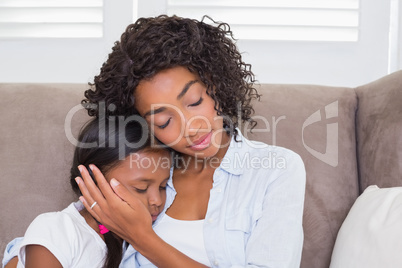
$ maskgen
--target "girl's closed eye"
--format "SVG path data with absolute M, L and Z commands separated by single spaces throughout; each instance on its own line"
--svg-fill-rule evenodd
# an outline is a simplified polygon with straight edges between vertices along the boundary
M 148 187 L 147 187 L 143 189 L 135 187 L 134 186 L 135 191 L 141 194 L 142 194 L 147 192 Z

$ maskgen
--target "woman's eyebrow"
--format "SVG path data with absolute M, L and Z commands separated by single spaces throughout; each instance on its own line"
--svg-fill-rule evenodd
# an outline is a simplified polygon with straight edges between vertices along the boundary
M 193 86 L 193 84 L 198 82 L 198 80 L 191 80 L 193 81 L 189 81 L 188 84 L 187 82 L 180 93 L 178 94 L 177 99 L 178 100 L 182 98 L 186 93 L 189 89 L 192 84 Z
M 167 109 L 165 108 L 167 107 L 160 107 L 160 108 L 153 110 L 151 110 L 145 113 L 143 117 L 145 118 L 145 117 L 155 114 L 162 112 Z

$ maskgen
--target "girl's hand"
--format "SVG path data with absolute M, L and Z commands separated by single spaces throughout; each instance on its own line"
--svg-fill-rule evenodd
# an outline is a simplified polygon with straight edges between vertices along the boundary
M 89 213 L 97 220 L 113 232 L 134 246 L 141 243 L 142 239 L 146 239 L 146 234 L 154 234 L 152 227 L 152 219 L 148 210 L 142 202 L 137 198 L 129 193 L 126 187 L 113 178 L 109 184 L 96 166 L 90 165 L 91 170 L 95 177 L 98 186 L 97 187 L 85 167 L 81 165 L 79 167 L 82 178 L 77 177 L 76 180 L 83 196 L 80 199 Z M 96 205 L 91 208 L 95 201 Z

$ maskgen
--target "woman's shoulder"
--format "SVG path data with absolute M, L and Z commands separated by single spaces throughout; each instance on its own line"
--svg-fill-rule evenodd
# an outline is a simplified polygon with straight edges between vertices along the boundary
M 270 158 L 272 159 L 277 158 L 277 160 L 282 159 L 293 162 L 297 164 L 304 164 L 299 154 L 292 150 L 291 149 L 280 146 L 268 144 L 260 141 L 250 139 L 240 134 L 238 140 L 231 143 L 232 149 L 239 155 L 250 156 L 255 157 L 266 158 Z

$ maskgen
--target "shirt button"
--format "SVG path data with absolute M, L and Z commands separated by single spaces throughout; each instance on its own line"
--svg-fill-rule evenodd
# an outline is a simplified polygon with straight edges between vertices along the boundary
M 217 188 L 216 192 L 217 191 L 219 193 L 223 192 L 222 191 L 222 189 L 221 188 Z
M 212 218 L 208 219 L 209 224 L 210 223 L 213 223 L 215 221 L 213 220 L 215 219 Z
M 216 266 L 220 265 L 219 264 L 219 263 L 216 259 L 214 262 L 215 267 Z

